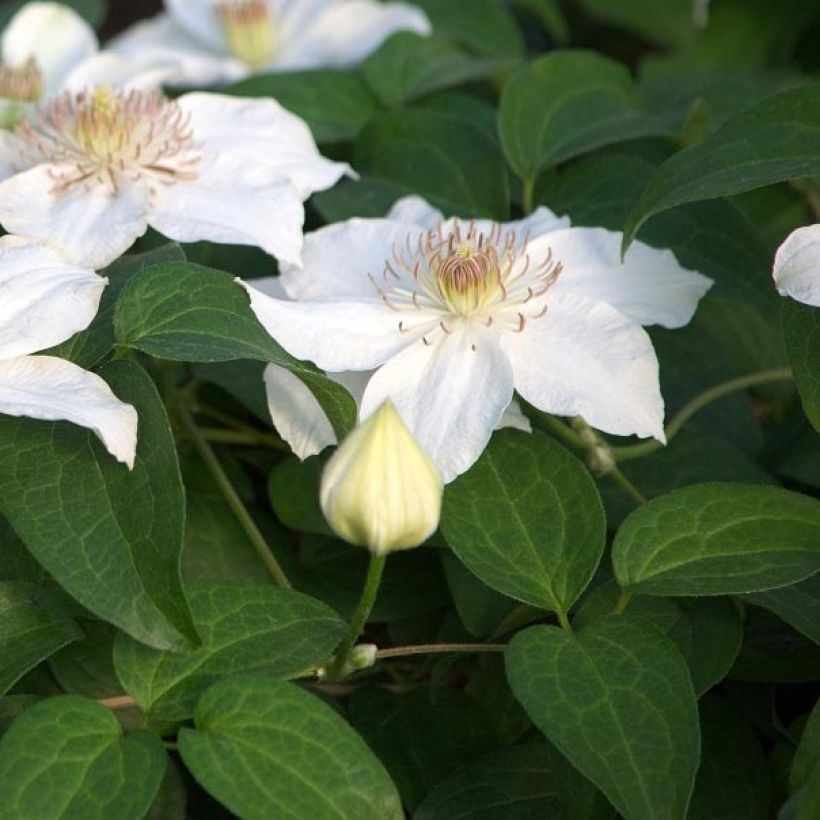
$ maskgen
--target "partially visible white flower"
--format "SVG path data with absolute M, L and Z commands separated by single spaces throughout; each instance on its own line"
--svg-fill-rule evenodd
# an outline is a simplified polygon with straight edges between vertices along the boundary
M 32 2 L 23 6 L 9 22 L 0 39 L 0 127 L 10 127 L 23 118 L 32 106 L 66 89 L 76 89 L 99 84 L 146 87 L 155 87 L 172 78 L 179 71 L 176 61 L 157 64 L 140 61 L 127 61 L 112 54 L 101 54 L 95 32 L 87 22 L 68 6 L 51 2 Z
M 269 412 L 274 425 L 279 434 L 290 446 L 295 455 L 302 460 L 319 453 L 327 447 L 338 443 L 337 436 L 323 408 L 305 383 L 290 371 L 280 365 L 269 363 L 264 372 L 264 381 Z M 326 374 L 348 391 L 359 406 L 373 371 L 349 371 L 340 373 Z M 531 433 L 531 425 L 517 401 L 513 400 L 504 413 L 496 429 L 511 428 Z M 255 289 L 275 298 L 288 299 L 287 295 L 278 278 L 253 279 L 252 285 Z
M 234 81 L 256 72 L 346 67 L 360 62 L 396 31 L 430 32 L 430 23 L 422 10 L 402 2 L 379 2 L 375 0 L 165 0 L 165 12 L 149 20 L 138 23 L 109 44 L 109 48 L 128 59 L 179 60 L 183 66 L 179 84 L 190 86 L 208 86 Z
M 94 431 L 112 455 L 132 469 L 134 463 L 137 437 L 137 414 L 133 407 L 118 400 L 101 378 L 64 359 L 35 353 L 61 343 L 89 325 L 96 313 L 106 280 L 91 271 L 67 264 L 50 248 L 13 236 L 0 237 L 0 414 L 47 420 L 66 420 Z
M 775 257 L 773 275 L 777 289 L 780 294 L 815 307 L 820 307 L 820 223 L 799 228 L 792 232 L 778 249 Z
M 349 543 L 365 547 L 377 556 L 419 546 L 437 529 L 440 517 L 443 485 L 441 477 L 436 467 L 412 436 L 391 402 L 385 400 L 370 417 L 350 433 L 325 466 L 320 484 L 320 500 L 322 511 L 334 532 Z
M 687 324 L 712 281 L 679 265 L 673 254 L 636 242 L 620 264 L 621 234 L 602 229 L 572 227 L 543 207 L 521 222 L 498 225 L 485 220 L 448 220 L 417 197 L 400 202 L 385 219 L 354 219 L 307 234 L 302 269 L 281 265 L 283 286 L 292 301 L 272 298 L 246 284 L 254 311 L 269 333 L 293 356 L 312 361 L 327 372 L 373 371 L 362 396 L 360 415 L 364 420 L 388 397 L 448 482 L 470 467 L 479 456 L 512 400 L 514 390 L 537 408 L 558 415 L 583 417 L 589 424 L 607 433 L 664 439 L 664 411 L 654 347 L 641 325 L 658 324 L 672 329 Z
M 0 141 L 0 169 L 5 164 L 24 169 L 0 183 L 0 223 L 8 232 L 55 244 L 68 260 L 99 270 L 124 253 L 149 225 L 173 240 L 185 242 L 203 241 L 258 246 L 286 263 L 299 264 L 302 245 L 303 203 L 313 192 L 331 187 L 350 168 L 321 156 L 306 124 L 271 99 L 245 99 L 195 92 L 170 101 L 157 91 L 118 90 L 102 85 L 88 92 L 63 92 L 18 126 L 14 144 Z

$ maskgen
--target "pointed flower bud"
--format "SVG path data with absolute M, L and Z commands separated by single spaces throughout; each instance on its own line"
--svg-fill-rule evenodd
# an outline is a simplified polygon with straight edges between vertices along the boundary
M 326 465 L 321 481 L 320 500 L 324 515 L 337 535 L 352 544 L 365 547 L 377 555 L 418 546 L 434 532 L 439 522 L 443 484 L 438 470 L 409 432 L 392 403 L 386 400 L 374 414 L 351 433 Z

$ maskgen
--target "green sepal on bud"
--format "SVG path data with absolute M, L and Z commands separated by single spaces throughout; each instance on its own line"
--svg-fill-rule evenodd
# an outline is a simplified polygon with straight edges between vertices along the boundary
M 410 433 L 392 403 L 385 401 L 378 410 L 348 436 L 328 462 L 323 473 L 320 492 L 321 507 L 330 526 L 339 537 L 352 544 L 362 546 L 379 555 L 419 546 L 436 530 L 440 518 L 443 483 L 438 470 Z

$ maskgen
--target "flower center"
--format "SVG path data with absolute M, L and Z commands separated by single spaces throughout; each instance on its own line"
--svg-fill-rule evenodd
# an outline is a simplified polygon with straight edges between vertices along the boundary
M 502 330 L 523 331 L 527 321 L 545 315 L 547 307 L 542 298 L 562 273 L 562 265 L 553 260 L 551 252 L 542 260 L 531 260 L 525 250 L 528 240 L 527 234 L 520 241 L 514 231 L 507 231 L 495 223 L 487 234 L 479 231 L 474 221 L 465 226 L 457 220 L 452 220 L 449 232 L 445 223 L 422 235 L 414 242 L 409 236 L 403 246 L 394 247 L 392 260 L 386 260 L 381 283 L 371 276 L 371 281 L 386 305 L 397 312 L 414 312 L 416 316 L 407 316 L 398 323 L 400 332 L 408 330 L 411 324 L 431 323 L 433 331 L 451 332 L 450 322 L 454 319 L 475 319 L 488 327 L 494 325 Z M 426 344 L 430 344 L 431 334 L 421 337 Z
M 227 0 L 216 5 L 216 12 L 222 25 L 227 46 L 232 55 L 255 69 L 261 68 L 268 64 L 275 54 L 278 45 L 276 27 L 268 3 L 263 0 Z
M 34 161 L 58 164 L 60 168 L 54 170 L 57 193 L 87 180 L 103 184 L 115 194 L 122 178 L 138 179 L 145 175 L 166 184 L 195 178 L 199 157 L 195 152 L 189 121 L 176 102 L 167 100 L 159 91 L 117 91 L 108 87 L 78 93 L 64 92 L 19 125 L 16 131 L 26 144 Z

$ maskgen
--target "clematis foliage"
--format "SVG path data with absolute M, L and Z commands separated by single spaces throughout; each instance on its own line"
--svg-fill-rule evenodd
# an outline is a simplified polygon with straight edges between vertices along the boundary
M 820 59 L 820 4 L 799 0 L 529 0 L 12 0 L 0 5 L 0 820 L 273 820 L 815 820 L 820 817 Z

